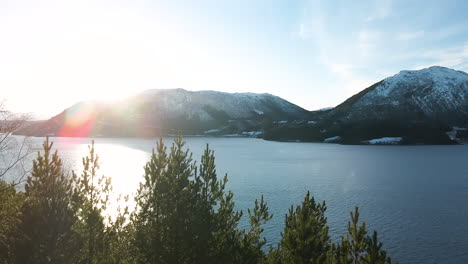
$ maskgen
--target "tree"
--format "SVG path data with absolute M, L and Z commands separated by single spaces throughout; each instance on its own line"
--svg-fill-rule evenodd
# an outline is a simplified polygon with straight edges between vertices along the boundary
M 285 218 L 285 226 L 280 243 L 277 255 L 280 259 L 275 261 L 282 263 L 325 263 L 327 252 L 330 247 L 330 239 L 328 233 L 329 229 L 327 225 L 327 219 L 325 215 L 326 207 L 325 202 L 316 203 L 313 197 L 311 198 L 308 191 L 301 205 L 296 207 L 295 209 L 291 206 L 288 213 Z
M 347 237 L 346 242 L 349 246 L 349 255 L 351 256 L 353 264 L 358 264 L 362 263 L 362 259 L 366 252 L 368 242 L 366 226 L 366 223 L 364 222 L 359 225 L 359 210 L 356 206 L 353 214 L 353 212 L 350 213 L 351 218 L 351 222 L 348 222 L 348 233 Z
M 359 223 L 359 208 L 356 206 L 354 212 L 350 212 L 351 220 L 348 224 L 348 232 L 345 238 L 343 237 L 340 244 L 333 245 L 330 249 L 327 255 L 327 264 L 390 264 L 392 263 L 391 259 L 382 248 L 382 243 L 378 241 L 377 231 L 374 231 L 372 237 L 367 235 L 366 224 L 365 222 Z
M 75 204 L 75 208 L 78 218 L 74 228 L 79 233 L 83 254 L 80 255 L 79 262 L 88 264 L 97 263 L 104 263 L 108 258 L 110 242 L 106 239 L 107 232 L 111 227 L 104 224 L 104 214 L 109 205 L 109 197 L 112 190 L 111 179 L 103 175 L 99 176 L 97 174 L 99 167 L 99 158 L 94 149 L 94 140 L 92 143 L 89 147 L 89 156 L 82 158 L 83 170 L 79 177 L 72 171 L 73 178 L 75 181 L 75 190 L 78 199 Z
M 241 240 L 242 249 L 241 258 L 238 263 L 262 263 L 266 261 L 266 257 L 264 252 L 262 249 L 266 243 L 266 239 L 261 237 L 264 230 L 261 226 L 265 224 L 274 216 L 269 213 L 267 204 L 264 199 L 262 194 L 260 201 L 255 200 L 253 209 L 248 209 L 249 222 L 250 226 L 248 232 L 244 232 L 242 242 Z
M 4 105 L 4 102 L 0 102 L 0 181 L 8 181 L 12 184 L 16 185 L 22 182 L 24 177 L 26 174 L 26 170 L 24 164 L 25 158 L 31 153 L 28 145 L 28 141 L 26 137 L 16 137 L 12 134 L 25 125 L 29 119 L 28 115 L 14 114 L 7 110 Z M 10 173 L 12 177 L 7 177 Z M 4 188 L 8 188 L 5 184 Z
M 382 243 L 378 241 L 378 238 L 377 231 L 374 231 L 372 237 L 368 237 L 367 250 L 366 254 L 363 259 L 363 263 L 368 264 L 390 264 L 392 263 L 391 259 L 387 254 L 382 248 Z
M 125 264 L 136 263 L 136 252 L 133 241 L 135 230 L 131 220 L 131 215 L 128 209 L 128 205 L 123 207 L 119 205 L 113 219 L 110 215 L 107 222 L 108 224 L 106 231 L 106 243 L 108 243 L 108 252 L 105 254 L 106 258 L 104 263 L 121 264 Z M 129 195 L 122 197 L 120 194 L 117 200 L 117 205 L 122 201 L 128 204 Z
M 137 249 L 139 263 L 188 263 L 190 251 L 185 250 L 190 247 L 189 213 L 191 198 L 189 178 L 194 170 L 191 157 L 187 151 L 182 151 L 183 143 L 180 137 L 173 143 L 169 155 L 166 154 L 166 147 L 161 138 L 157 145 L 157 152 L 153 152 L 149 162 L 145 166 L 144 181 L 140 185 L 136 198 L 137 210 L 134 217 L 136 230 L 135 245 Z
M 18 231 L 18 226 L 20 222 L 21 210 L 24 200 L 24 195 L 16 191 L 15 186 L 22 182 L 26 171 L 24 168 L 24 160 L 30 153 L 26 137 L 16 137 L 11 134 L 25 124 L 28 118 L 27 115 L 22 115 L 14 114 L 4 108 L 4 102 L 0 102 L 0 263 L 13 263 L 14 253 L 13 247 L 17 239 Z
M 47 138 L 43 145 L 43 154 L 38 153 L 37 159 L 33 161 L 33 166 L 31 174 L 27 179 L 25 187 L 25 193 L 26 199 L 21 211 L 22 211 L 20 228 L 23 234 L 22 240 L 17 244 L 16 253 L 18 251 L 16 263 L 72 263 L 75 255 L 74 238 L 75 234 L 72 228 L 76 221 L 76 217 L 71 205 L 76 197 L 73 188 L 73 179 L 64 173 L 61 160 L 56 150 L 52 155 L 52 145 Z
M 221 179 L 217 178 L 215 163 L 214 152 L 207 147 L 201 159 L 201 163 L 198 170 L 188 150 L 183 150 L 184 142 L 180 136 L 174 142 L 168 154 L 162 139 L 157 143 L 157 150 L 153 152 L 150 160 L 145 167 L 144 181 L 140 185 L 136 198 L 137 208 L 134 215 L 135 241 L 139 263 L 254 263 L 265 256 L 261 249 L 265 242 L 259 238 L 263 230 L 260 226 L 271 218 L 268 212 L 268 208 L 262 197 L 260 202 L 256 201 L 254 209 L 249 212 L 251 227 L 248 233 L 238 229 L 238 223 L 243 213 L 235 210 L 232 192 L 225 192 L 227 176 Z
M 18 228 L 21 217 L 21 208 L 24 202 L 24 194 L 16 191 L 13 185 L 0 181 L 0 251 L 0 263 L 13 263 L 14 259 L 14 247 L 17 237 L 20 232 Z

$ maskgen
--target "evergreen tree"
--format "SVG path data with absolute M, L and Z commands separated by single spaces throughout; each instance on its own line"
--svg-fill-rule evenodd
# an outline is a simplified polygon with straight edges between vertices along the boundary
M 195 164 L 189 151 L 184 149 L 184 141 L 179 136 L 168 151 L 161 138 L 145 167 L 144 179 L 135 198 L 136 208 L 131 215 L 126 207 L 118 207 L 115 217 L 103 217 L 110 203 L 111 185 L 110 177 L 98 176 L 99 159 L 94 150 L 94 142 L 89 148 L 90 154 L 82 160 L 84 169 L 79 177 L 73 172 L 70 178 L 63 171 L 62 163 L 56 151 L 52 154 L 52 144 L 45 140 L 43 154 L 39 153 L 25 187 L 25 193 L 17 193 L 13 186 L 0 181 L 0 263 L 123 263 L 266 263 L 391 264 L 391 260 L 383 249 L 376 232 L 369 236 L 364 222 L 359 222 L 359 211 L 356 207 L 348 223 L 347 234 L 336 244 L 331 243 L 328 233 L 325 202 L 317 203 L 308 191 L 301 205 L 290 208 L 285 218 L 285 225 L 278 248 L 271 248 L 267 255 L 263 250 L 267 240 L 262 237 L 263 227 L 272 217 L 262 195 L 246 213 L 251 227 L 241 230 L 238 226 L 243 213 L 235 209 L 233 192 L 226 191 L 227 175 L 218 179 L 215 164 L 214 152 L 206 147 L 199 166 Z
M 115 217 L 108 217 L 108 226 L 106 230 L 106 243 L 108 243 L 108 252 L 105 253 L 106 259 L 106 263 L 121 264 L 128 264 L 136 262 L 135 255 L 136 254 L 133 241 L 134 233 L 134 228 L 131 221 L 131 215 L 128 209 L 128 205 L 123 207 L 119 205 L 116 212 Z M 118 205 L 122 200 L 126 205 L 128 202 L 128 195 L 123 197 L 121 196 L 116 200 Z
M 67 176 L 63 171 L 62 162 L 56 151 L 52 154 L 52 145 L 47 138 L 43 145 L 44 154 L 38 153 L 37 159 L 33 161 L 33 166 L 31 174 L 27 179 L 25 190 L 26 200 L 22 208 L 22 220 L 20 227 L 24 236 L 20 242 L 18 242 L 16 250 L 17 263 L 72 263 L 76 250 L 74 242 L 75 233 L 73 232 L 72 227 L 76 221 L 75 214 L 71 206 L 75 197 L 73 190 L 73 183 L 72 178 Z
M 263 230 L 260 226 L 271 218 L 263 198 L 260 202 L 256 201 L 254 209 L 249 212 L 251 227 L 248 233 L 238 230 L 238 224 L 242 214 L 234 209 L 233 193 L 225 191 L 227 177 L 218 180 L 215 165 L 214 152 L 207 147 L 201 159 L 201 165 L 197 168 L 188 151 L 183 150 L 184 143 L 180 137 L 174 141 L 168 155 L 161 139 L 157 145 L 157 149 L 152 155 L 150 160 L 145 167 L 144 181 L 140 186 L 136 197 L 137 209 L 134 216 L 135 236 L 135 245 L 137 249 L 138 263 L 246 263 L 261 259 L 265 255 L 261 251 L 264 241 L 260 240 L 260 235 Z
M 392 264 L 391 259 L 382 248 L 382 243 L 378 241 L 377 233 L 375 230 L 371 238 L 367 235 L 366 224 L 365 222 L 359 223 L 359 210 L 356 206 L 354 212 L 350 212 L 351 220 L 348 224 L 348 231 L 347 236 L 342 238 L 341 243 L 332 246 L 327 254 L 327 264 Z
M 166 148 L 161 138 L 157 145 L 157 153 L 153 152 L 150 160 L 145 167 L 144 182 L 140 186 L 136 197 L 137 211 L 135 218 L 136 237 L 135 242 L 138 252 L 138 263 L 188 263 L 190 253 L 186 249 L 190 248 L 189 212 L 191 199 L 189 178 L 194 170 L 191 157 L 188 152 L 181 150 L 184 144 L 180 137 L 172 145 L 169 155 L 166 154 Z
M 79 258 L 79 263 L 84 263 L 88 264 L 97 263 L 106 263 L 110 249 L 109 248 L 109 242 L 106 238 L 106 234 L 110 226 L 106 226 L 103 216 L 109 205 L 109 196 L 112 190 L 110 178 L 103 175 L 99 176 L 97 174 L 99 167 L 99 158 L 94 149 L 94 140 L 89 148 L 89 156 L 82 158 L 83 170 L 79 178 L 73 171 L 72 173 L 75 180 L 75 190 L 79 200 L 75 203 L 77 215 L 79 220 L 76 222 L 75 229 L 79 234 L 82 248 L 82 253 Z
M 374 231 L 372 237 L 368 237 L 368 240 L 366 254 L 363 259 L 363 263 L 368 264 L 390 264 L 392 263 L 391 259 L 387 254 L 382 248 L 382 243 L 378 241 L 377 231 Z
M 21 218 L 21 208 L 24 202 L 24 193 L 17 193 L 13 185 L 0 180 L 0 264 L 13 263 L 14 259 L 14 245 L 20 231 L 18 228 Z
M 242 241 L 242 248 L 241 261 L 238 263 L 260 263 L 265 262 L 266 258 L 265 254 L 262 249 L 267 242 L 265 238 L 261 238 L 263 231 L 262 225 L 266 224 L 273 216 L 268 212 L 268 207 L 262 195 L 260 201 L 255 200 L 254 207 L 252 210 L 248 208 L 248 214 L 249 218 L 250 228 L 248 232 L 244 233 Z
M 351 222 L 348 222 L 348 234 L 345 243 L 349 243 L 349 252 L 352 259 L 352 263 L 359 264 L 363 263 L 363 257 L 366 252 L 368 240 L 366 227 L 366 223 L 364 222 L 359 226 L 359 210 L 356 206 L 353 214 L 353 212 L 350 213 L 351 218 Z
M 282 263 L 325 263 L 327 252 L 330 246 L 330 239 L 328 233 L 329 229 L 327 225 L 327 219 L 325 215 L 326 207 L 325 202 L 320 204 L 315 202 L 308 191 L 301 206 L 297 206 L 295 210 L 291 207 L 288 214 L 285 218 L 285 226 L 280 243 L 278 254 Z

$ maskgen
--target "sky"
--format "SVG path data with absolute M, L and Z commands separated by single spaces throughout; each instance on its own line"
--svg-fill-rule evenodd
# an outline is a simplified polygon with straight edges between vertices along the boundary
M 169 0 L 165 1 L 151 0 L 89 0 L 72 1 L 62 0 L 0 0 L 0 100 L 5 100 L 8 108 L 13 112 L 33 113 L 34 118 L 47 118 L 58 113 L 76 102 L 86 100 L 116 100 L 153 88 L 183 88 L 189 90 L 215 90 L 227 92 L 272 93 L 309 110 L 313 110 L 337 105 L 349 97 L 372 84 L 403 70 L 412 70 L 438 65 L 468 72 L 468 1 L 389 0 L 361 1 L 275 0 Z

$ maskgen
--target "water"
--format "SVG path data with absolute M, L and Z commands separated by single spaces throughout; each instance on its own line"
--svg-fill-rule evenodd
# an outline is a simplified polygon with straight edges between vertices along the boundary
M 299 204 L 309 189 L 318 201 L 326 200 L 328 208 L 327 215 L 333 239 L 345 234 L 349 213 L 356 205 L 360 206 L 362 218 L 366 221 L 370 230 L 376 229 L 385 247 L 393 258 L 401 263 L 468 263 L 468 145 L 450 146 L 349 146 L 329 144 L 272 142 L 246 138 L 186 138 L 187 146 L 193 151 L 195 159 L 199 159 L 207 142 L 215 151 L 218 176 L 228 173 L 229 181 L 228 187 L 235 193 L 235 200 L 239 209 L 245 209 L 252 206 L 254 200 L 263 194 L 274 216 L 265 229 L 265 235 L 271 244 L 277 244 L 283 226 L 284 216 L 291 204 Z M 143 168 L 156 141 L 147 139 L 118 139 L 98 138 L 96 142 L 96 150 L 102 161 L 101 172 L 113 178 L 114 188 L 118 193 L 130 193 L 135 191 L 143 173 Z M 90 139 L 64 138 L 52 138 L 68 168 L 80 170 L 81 156 L 86 155 Z M 44 138 L 31 138 L 34 146 L 39 147 Z

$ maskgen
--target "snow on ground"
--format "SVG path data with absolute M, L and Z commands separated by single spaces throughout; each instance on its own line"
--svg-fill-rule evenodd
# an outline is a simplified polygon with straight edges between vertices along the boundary
M 272 123 L 279 124 L 286 124 L 289 122 L 287 121 L 275 121 Z
M 335 137 L 330 137 L 325 139 L 323 142 L 326 143 L 331 143 L 336 142 L 342 139 L 341 138 L 340 136 L 333 136 Z
M 255 137 L 262 135 L 264 133 L 261 131 L 244 131 L 246 132 L 242 132 L 243 137 L 244 136 Z
M 205 134 L 214 133 L 220 132 L 222 130 L 220 129 L 212 129 L 210 130 L 204 131 Z
M 326 108 L 322 108 L 316 111 L 327 111 L 332 109 L 335 107 L 324 107 Z
M 452 141 L 453 140 L 457 140 L 457 135 L 458 131 L 466 131 L 467 129 L 468 128 L 453 127 L 451 131 L 447 132 L 446 133 Z
M 397 144 L 401 143 L 402 139 L 402 137 L 382 137 L 384 138 L 373 139 L 366 141 L 363 142 L 365 143 L 374 145 L 375 144 L 381 144 L 386 145 Z
M 254 108 L 254 110 L 258 115 L 262 115 L 265 113 L 262 111 L 258 110 Z
M 307 124 L 315 124 L 318 122 L 316 121 L 307 121 Z

